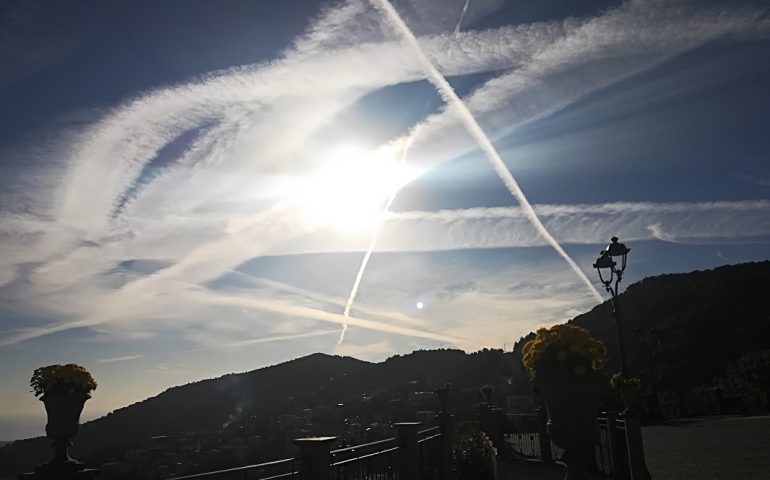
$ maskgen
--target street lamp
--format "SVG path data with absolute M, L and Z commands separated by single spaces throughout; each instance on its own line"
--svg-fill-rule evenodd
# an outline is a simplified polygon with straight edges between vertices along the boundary
M 652 389 L 650 407 L 650 417 L 657 420 L 661 418 L 659 395 L 657 384 L 657 372 L 656 357 L 661 347 L 661 342 L 657 328 L 654 324 L 649 330 L 649 335 L 643 335 L 644 332 L 639 328 L 636 329 L 638 337 L 644 340 L 648 347 L 648 356 L 650 368 L 651 388 Z
M 619 243 L 617 237 L 612 237 L 611 242 L 606 249 L 601 252 L 599 257 L 593 265 L 597 270 L 600 280 L 612 297 L 613 314 L 615 319 L 616 327 L 618 348 L 621 366 L 621 375 L 625 376 L 627 369 L 623 342 L 623 338 L 621 320 L 621 314 L 619 309 L 617 300 L 618 290 L 618 285 L 621 281 L 626 266 L 627 256 L 630 250 L 623 243 Z M 619 256 L 620 266 L 618 269 L 618 258 Z

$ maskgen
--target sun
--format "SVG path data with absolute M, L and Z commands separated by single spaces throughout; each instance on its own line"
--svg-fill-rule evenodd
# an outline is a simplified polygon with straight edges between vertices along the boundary
M 299 183 L 293 195 L 306 220 L 313 226 L 330 228 L 340 231 L 359 230 L 373 225 L 380 217 L 388 199 L 404 186 L 418 176 L 419 171 L 408 166 L 400 159 L 383 151 L 370 151 L 354 146 L 344 146 L 333 149 L 319 160 L 317 170 L 306 175 Z

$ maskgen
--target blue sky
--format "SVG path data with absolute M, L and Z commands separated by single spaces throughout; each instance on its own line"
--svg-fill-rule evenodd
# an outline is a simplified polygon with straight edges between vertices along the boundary
M 42 433 L 42 408 L 27 391 L 28 377 L 41 364 L 78 362 L 91 370 L 100 384 L 84 414 L 88 419 L 158 393 L 169 386 L 235 371 L 244 371 L 318 351 L 375 360 L 421 348 L 451 346 L 466 349 L 508 346 L 532 329 L 566 320 L 595 306 L 601 292 L 590 266 L 609 237 L 619 235 L 632 249 L 627 280 L 770 257 L 770 62 L 770 17 L 763 2 L 673 0 L 508 2 L 496 0 L 456 0 L 400 0 L 392 5 L 418 42 L 419 53 L 384 1 L 343 1 L 100 2 L 10 1 L 0 9 L 0 362 L 1 440 Z M 351 304 L 351 291 L 367 249 L 373 251 Z M 483 148 L 478 125 L 496 150 Z

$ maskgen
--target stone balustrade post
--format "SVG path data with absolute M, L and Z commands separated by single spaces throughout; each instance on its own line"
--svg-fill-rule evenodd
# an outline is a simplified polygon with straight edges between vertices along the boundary
M 626 437 L 628 458 L 631 480 L 649 480 L 650 478 L 646 465 L 641 429 L 640 420 L 636 413 L 627 409 L 623 415 L 625 422 Z
M 548 415 L 546 410 L 543 406 L 537 407 L 537 429 L 539 440 L 540 454 L 541 460 L 545 463 L 553 463 L 553 456 L 550 437 L 547 429 Z
M 440 438 L 440 457 L 439 472 L 441 480 L 455 480 L 454 471 L 452 468 L 452 464 L 454 441 L 454 416 L 448 413 L 444 412 L 437 415 L 437 419 L 441 435 Z
M 292 442 L 299 447 L 302 461 L 300 465 L 300 470 L 303 479 L 312 480 L 331 480 L 331 462 L 332 464 L 331 449 L 332 445 L 338 438 L 332 436 L 330 437 L 311 437 L 295 439 Z
M 506 457 L 505 430 L 504 426 L 507 419 L 503 407 L 492 407 L 493 423 L 493 428 L 491 433 L 490 431 L 490 439 L 497 450 L 499 457 Z
M 478 406 L 478 419 L 479 429 L 484 432 L 489 436 L 491 436 L 493 428 L 493 421 L 492 408 L 490 404 L 481 402 Z
M 399 448 L 399 480 L 419 480 L 420 470 L 420 456 L 418 440 L 418 430 L 421 422 L 400 422 L 393 424 L 397 431 L 397 444 Z
M 611 476 L 612 480 L 623 480 L 627 476 L 622 473 L 620 469 L 622 466 L 620 442 L 626 440 L 620 437 L 617 427 L 617 412 L 610 412 L 604 412 L 606 418 L 609 450 L 611 465 Z

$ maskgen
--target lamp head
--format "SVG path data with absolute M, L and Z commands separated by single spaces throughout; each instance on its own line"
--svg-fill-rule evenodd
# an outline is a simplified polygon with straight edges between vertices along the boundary
M 609 254 L 607 250 L 603 250 L 593 265 L 594 268 L 601 269 L 610 269 L 616 265 L 616 263 Z
M 608 255 L 613 257 L 622 256 L 626 256 L 630 250 L 625 244 L 619 242 L 617 237 L 612 237 L 611 242 L 608 246 L 606 250 Z
M 611 283 L 615 269 L 616 263 L 609 254 L 607 250 L 603 250 L 593 266 L 597 270 L 600 279 L 605 285 L 609 282 Z M 607 275 L 607 279 L 605 280 L 605 275 Z

